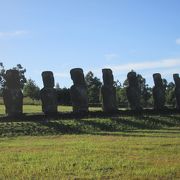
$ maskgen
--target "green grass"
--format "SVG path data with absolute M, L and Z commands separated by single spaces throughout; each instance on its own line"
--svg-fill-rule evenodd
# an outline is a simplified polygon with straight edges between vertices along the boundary
M 60 119 L 41 119 L 29 121 L 4 122 L 0 122 L 0 179 L 104 179 L 168 179 L 180 179 L 180 115 L 144 115 L 140 116 L 123 116 L 107 118 L 93 118 L 71 119 L 62 120 Z M 41 112 L 41 106 L 24 105 L 24 112 L 30 113 Z M 66 107 L 60 106 L 58 111 L 72 111 L 72 107 Z M 0 114 L 4 114 L 4 106 L 0 106 Z M 90 110 L 97 110 L 96 108 Z
M 29 97 L 24 97 L 23 100 L 23 104 L 30 105 L 41 105 L 41 101 L 39 100 L 33 100 Z M 2 97 L 0 97 L 0 105 L 4 105 L 4 102 Z
M 23 112 L 26 113 L 42 113 L 42 109 L 41 105 L 24 105 L 23 108 Z M 72 107 L 70 106 L 58 106 L 58 111 L 61 112 L 71 112 L 72 111 Z
M 0 179 L 180 179 L 180 134 L 178 130 L 172 130 L 170 131 L 152 131 L 123 133 L 105 136 L 103 135 L 72 135 L 31 137 L 1 138 L 0 141 Z
M 41 105 L 23 105 L 23 113 L 42 113 L 42 109 Z M 72 112 L 72 106 L 58 106 L 58 111 L 61 112 Z M 4 115 L 5 113 L 5 109 L 4 105 L 0 105 L 0 116 Z M 92 111 L 97 111 L 102 109 L 99 107 L 89 107 L 89 110 Z
M 5 109 L 4 105 L 0 105 L 0 116 L 5 114 Z

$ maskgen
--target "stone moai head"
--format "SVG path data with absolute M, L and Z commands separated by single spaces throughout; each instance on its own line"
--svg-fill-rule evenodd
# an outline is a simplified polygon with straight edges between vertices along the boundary
M 81 85 L 86 85 L 85 82 L 83 70 L 80 68 L 75 68 L 70 70 L 71 78 L 73 81 L 74 85 L 78 85 L 76 86 Z
M 105 85 L 110 86 L 113 86 L 114 80 L 113 76 L 112 71 L 111 69 L 102 69 L 103 77 L 104 86 Z
M 20 79 L 19 72 L 20 71 L 11 69 L 6 71 L 5 79 L 7 88 L 12 89 L 19 89 L 20 87 Z
M 179 74 L 173 74 L 173 77 L 176 87 L 180 87 L 180 79 Z
M 127 75 L 128 83 L 129 81 L 129 86 L 137 86 L 138 84 L 136 72 L 131 71 L 131 73 L 130 71 Z
M 43 83 L 45 88 L 54 88 L 54 79 L 53 72 L 51 71 L 44 71 L 43 73 L 42 71 L 42 75 Z
M 154 75 L 153 73 L 153 78 L 155 86 L 159 87 L 162 86 L 163 86 L 162 77 L 161 79 L 161 74 L 159 73 L 155 73 Z

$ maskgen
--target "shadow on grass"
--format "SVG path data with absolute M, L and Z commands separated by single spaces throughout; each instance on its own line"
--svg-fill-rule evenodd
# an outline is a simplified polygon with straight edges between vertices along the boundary
M 121 125 L 123 124 L 127 126 L 125 127 L 129 127 L 135 129 L 157 129 L 161 128 L 157 125 L 153 125 L 150 123 L 145 123 L 142 121 L 137 121 L 121 118 L 112 118 L 111 120 L 116 122 L 117 123 Z M 137 117 L 138 119 L 140 118 L 138 117 Z
M 39 116 L 32 116 L 28 117 L 28 121 L 23 121 L 23 119 L 17 120 L 19 119 L 6 121 L 0 121 L 0 137 L 5 136 L 10 136 L 33 135 L 45 135 L 78 134 L 85 134 L 102 135 L 125 136 L 130 136 L 143 137 L 148 135 L 155 137 L 167 137 L 162 134 L 180 135 L 180 132 L 175 128 L 180 128 L 180 116 L 176 115 L 147 115 L 125 116 L 112 116 L 104 118 L 105 117 L 95 117 L 90 119 L 87 117 L 77 117 L 73 119 L 61 119 L 57 116 L 53 117 L 50 117 L 38 115 Z M 166 129 L 160 132 L 155 130 Z M 175 132 L 170 132 L 173 127 Z M 161 135 L 154 136 L 154 135 L 160 133 Z
M 180 116 L 177 117 L 176 115 L 167 115 L 166 117 L 170 118 L 175 121 L 175 122 L 180 123 Z
M 90 126 L 96 129 L 99 129 L 99 131 L 108 131 L 113 132 L 118 131 L 117 127 L 114 127 L 113 124 L 108 124 L 105 122 L 101 121 L 97 121 L 94 119 L 95 120 L 80 119 L 76 119 L 81 125 L 86 126 Z
M 54 133 L 57 134 L 59 133 L 64 134 L 81 134 L 83 133 L 78 126 L 74 126 L 69 124 L 67 125 L 62 123 L 64 122 L 49 121 L 40 121 L 42 122 L 37 122 L 41 125 L 49 127 L 47 128 L 53 129 Z
M 173 122 L 171 118 L 168 119 L 168 121 L 164 119 L 167 119 L 168 116 L 160 116 L 162 117 L 158 116 L 160 117 L 154 116 L 156 117 L 148 116 L 144 116 L 146 117 L 142 116 L 137 118 L 150 124 L 151 124 L 163 126 L 172 127 L 177 125 L 177 123 Z

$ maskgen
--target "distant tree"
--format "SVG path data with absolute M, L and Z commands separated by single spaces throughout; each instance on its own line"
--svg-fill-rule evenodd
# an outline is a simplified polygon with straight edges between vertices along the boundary
M 21 90 L 22 89 L 23 89 L 25 82 L 26 84 L 26 79 L 25 75 L 26 69 L 22 67 L 22 66 L 21 64 L 17 64 L 16 66 L 11 69 L 14 69 L 19 71 L 20 79 Z M 3 88 L 5 87 L 5 80 L 6 70 L 2 62 L 0 62 L 0 87 Z
M 60 86 L 58 82 L 57 84 L 56 82 L 55 89 L 60 89 Z
M 24 85 L 26 82 L 27 81 L 25 75 L 26 69 L 22 67 L 22 65 L 21 64 L 17 64 L 16 67 L 14 67 L 12 68 L 19 71 L 20 79 L 21 87 L 23 90 Z
M 89 103 L 93 104 L 100 103 L 100 89 L 102 84 L 100 80 L 100 78 L 99 80 L 96 76 L 95 78 L 94 74 L 90 71 L 86 74 L 85 79 L 87 85 L 88 93 Z
M 58 104 L 63 105 L 71 105 L 71 102 L 70 89 L 65 87 L 61 89 L 59 86 L 56 86 L 57 93 L 58 97 Z
M 114 85 L 116 88 L 120 87 L 118 88 L 122 87 L 121 82 L 119 80 L 115 80 L 117 81 L 114 81 Z
M 165 92 L 166 96 L 166 101 L 167 105 L 169 105 L 175 107 L 176 103 L 175 94 L 175 84 L 172 82 L 168 83 L 167 82 L 166 89 L 166 94 Z
M 145 78 L 141 77 L 143 76 L 139 74 L 137 74 L 139 85 L 140 90 L 141 94 L 141 103 L 144 107 L 148 106 L 148 102 L 150 99 L 152 95 L 152 88 L 149 87 L 147 83 L 146 85 L 146 81 Z
M 40 88 L 36 85 L 35 81 L 31 80 L 33 79 L 28 79 L 25 85 L 24 84 L 23 92 L 24 96 L 30 97 L 31 99 L 35 100 L 39 100 L 40 98 Z
M 117 103 L 119 107 L 127 108 L 128 106 L 128 102 L 126 94 L 126 88 L 122 86 L 121 87 L 117 87 L 116 89 Z
M 163 77 L 162 81 L 165 88 L 167 88 L 168 84 L 167 80 L 164 78 Z
M 0 83 L 1 91 L 2 89 L 5 85 L 5 75 L 6 71 L 2 62 L 0 62 Z

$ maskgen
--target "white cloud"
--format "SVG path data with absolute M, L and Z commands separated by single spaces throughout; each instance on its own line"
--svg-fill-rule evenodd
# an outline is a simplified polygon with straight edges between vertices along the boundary
M 62 78 L 69 78 L 70 76 L 70 74 L 65 72 L 61 72 L 63 73 L 54 73 L 54 76 Z
M 0 34 L 0 38 L 14 37 L 20 36 L 24 35 L 28 33 L 28 31 L 21 30 L 17 30 L 17 31 L 6 32 L 2 32 L 1 30 Z
M 168 59 L 157 61 L 150 61 L 135 63 L 131 63 L 119 65 L 107 66 L 105 67 L 110 68 L 112 69 L 114 73 L 122 73 L 126 72 L 126 73 L 131 70 L 136 70 L 134 71 L 141 70 L 148 70 L 152 69 L 152 70 L 156 69 L 160 70 L 158 69 L 165 68 L 171 68 L 175 67 L 180 66 L 180 58 L 178 59 Z
M 176 44 L 179 45 L 180 45 L 180 38 L 176 39 Z
M 105 54 L 104 57 L 107 58 L 105 59 L 110 61 L 116 59 L 119 57 L 118 54 L 112 53 L 108 54 Z
M 175 68 L 170 68 L 162 69 L 158 71 L 154 72 L 153 70 L 143 72 L 142 74 L 144 78 L 152 78 L 153 73 L 156 73 L 157 72 L 161 74 L 163 78 L 169 76 L 171 76 L 176 73 L 179 73 L 179 69 L 174 67 Z

